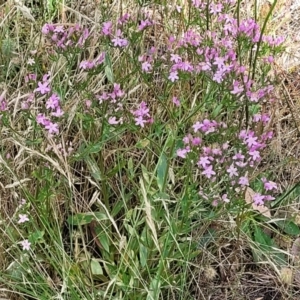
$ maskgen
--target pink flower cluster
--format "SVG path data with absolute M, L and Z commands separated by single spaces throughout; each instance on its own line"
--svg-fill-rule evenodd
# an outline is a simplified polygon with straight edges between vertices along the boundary
M 147 123 L 150 124 L 154 123 L 153 122 L 153 118 L 150 116 L 149 109 L 146 102 L 142 101 L 140 104 L 138 109 L 131 111 L 131 112 L 135 118 L 134 117 L 135 123 L 135 125 L 139 126 L 143 128 Z
M 114 47 L 118 47 L 122 48 L 126 47 L 129 43 L 127 39 L 123 37 L 123 31 L 122 33 L 121 29 L 116 29 L 114 36 L 113 33 L 113 23 L 110 21 L 106 22 L 104 22 L 102 26 L 102 34 L 105 36 L 109 37 Z
M 142 72 L 149 73 L 151 72 L 153 68 L 152 64 L 154 61 L 154 56 L 156 53 L 157 52 L 155 47 L 151 47 L 147 54 L 141 55 L 138 58 L 138 59 L 141 64 L 141 66 Z
M 19 218 L 17 222 L 19 224 L 23 224 L 29 221 L 29 218 L 27 214 L 25 212 L 24 214 L 20 213 L 18 215 Z M 30 249 L 31 243 L 27 240 L 29 239 L 26 239 L 18 243 L 21 244 L 23 250 L 25 250 L 29 251 Z M 24 207 L 26 203 L 26 200 L 24 199 L 22 199 L 20 205 L 19 204 L 19 209 L 23 210 L 25 209 Z
M 72 146 L 72 142 L 67 142 L 64 144 L 62 144 L 61 142 L 54 146 L 50 145 L 49 145 L 46 147 L 45 152 L 53 151 L 56 155 L 63 155 L 65 157 L 70 156 L 74 149 Z
M 0 111 L 4 111 L 8 110 L 6 98 L 5 100 L 5 93 L 6 93 L 4 90 L 0 96 Z
M 61 117 L 64 113 L 61 108 L 60 103 L 60 97 L 55 93 L 50 93 L 52 94 L 48 97 L 44 106 L 52 117 Z M 50 118 L 44 113 L 39 113 L 36 118 L 37 123 L 43 126 L 48 132 L 51 136 L 59 134 L 59 127 L 57 123 L 56 122 L 52 122 Z M 50 94 L 48 93 L 51 92 L 50 81 L 49 83 L 50 74 L 48 73 L 43 76 L 43 80 L 38 82 L 38 86 L 34 91 L 35 93 L 39 93 L 42 95 Z
M 25 81 L 26 85 L 29 81 L 34 81 L 34 83 L 37 79 L 37 75 L 33 73 L 31 73 L 25 76 Z
M 266 142 L 272 138 L 272 132 L 268 132 L 258 136 L 252 130 L 241 130 L 235 138 L 239 139 L 235 143 L 223 142 L 218 142 L 207 146 L 210 136 L 214 135 L 214 140 L 220 141 L 224 140 L 224 130 L 228 127 L 222 122 L 206 119 L 201 122 L 196 122 L 192 127 L 195 135 L 189 134 L 183 138 L 184 147 L 177 150 L 177 157 L 194 161 L 202 177 L 201 182 L 207 182 L 201 188 L 201 196 L 205 195 L 204 199 L 222 199 L 223 202 L 231 202 L 228 198 L 229 194 L 233 198 L 241 197 L 244 190 L 249 184 L 249 179 L 248 175 L 261 160 L 260 152 L 266 147 Z M 272 200 L 275 198 L 268 194 L 264 195 L 258 194 L 254 200 L 257 205 L 263 205 L 265 200 Z M 273 182 L 263 178 L 264 187 L 266 192 L 272 191 L 277 189 L 277 185 Z M 223 187 L 227 186 L 226 190 L 229 191 L 226 195 L 220 196 L 216 186 L 222 181 Z M 265 113 L 264 117 L 265 123 L 268 117 Z
M 152 20 L 151 22 L 151 20 L 147 18 L 148 19 L 142 20 L 141 20 L 139 25 L 138 28 L 139 31 L 142 31 L 146 28 L 153 25 L 154 24 Z
M 42 28 L 42 32 L 51 42 L 57 49 L 67 50 L 73 48 L 83 48 L 89 36 L 89 31 L 87 28 L 83 28 L 78 24 L 66 28 L 62 25 L 49 24 L 45 24 Z
M 79 68 L 85 70 L 89 70 L 94 68 L 100 65 L 104 62 L 105 58 L 105 52 L 101 52 L 101 54 L 96 58 L 92 60 L 84 60 L 80 62 Z
M 130 14 L 126 13 L 125 14 L 121 16 L 118 20 L 118 24 L 120 25 L 124 25 L 124 24 L 128 23 L 128 22 L 131 18 Z
M 271 98 L 272 89 L 262 83 L 258 84 L 250 79 L 250 74 L 246 67 L 240 64 L 236 50 L 238 45 L 238 40 L 242 40 L 244 44 L 243 48 L 255 48 L 260 40 L 261 32 L 259 25 L 253 19 L 241 20 L 238 24 L 238 20 L 226 12 L 228 5 L 232 5 L 236 1 L 208 2 L 196 0 L 192 2 L 193 6 L 203 14 L 203 18 L 206 18 L 207 5 L 209 5 L 208 10 L 215 19 L 213 27 L 205 32 L 201 34 L 198 29 L 189 28 L 182 37 L 177 39 L 172 36 L 169 39 L 169 43 L 167 48 L 169 52 L 169 62 L 168 79 L 173 83 L 179 80 L 181 76 L 188 74 L 195 76 L 200 73 L 204 74 L 210 78 L 215 82 L 227 86 L 231 94 L 237 96 L 239 100 L 247 98 L 251 102 L 257 102 L 266 97 Z M 263 36 L 262 41 L 268 45 L 272 49 L 283 42 L 283 38 L 275 38 Z M 197 55 L 190 59 L 185 49 L 189 49 L 195 52 Z M 145 63 L 141 68 L 145 71 L 152 70 L 151 65 Z M 273 58 L 270 54 L 267 60 L 261 60 L 267 65 L 273 62 Z M 243 95 L 247 96 L 242 98 Z
M 117 114 L 121 115 L 120 114 L 123 110 L 123 104 L 121 100 L 124 96 L 125 92 L 121 89 L 120 84 L 114 83 L 114 87 L 112 92 L 108 93 L 109 92 L 104 92 L 100 95 L 96 95 L 96 99 L 100 100 L 99 101 L 99 105 L 105 102 L 109 102 L 110 103 L 110 107 L 109 108 L 106 116 L 108 120 L 108 123 L 111 125 L 123 124 L 123 116 L 118 116 Z
M 125 94 L 125 92 L 121 89 L 120 84 L 114 83 L 114 87 L 112 92 L 110 93 L 104 92 L 100 95 L 97 95 L 96 97 L 99 101 L 100 104 L 104 103 L 102 102 L 104 101 L 108 101 L 115 104 L 116 102 L 117 104 L 117 100 L 123 98 Z

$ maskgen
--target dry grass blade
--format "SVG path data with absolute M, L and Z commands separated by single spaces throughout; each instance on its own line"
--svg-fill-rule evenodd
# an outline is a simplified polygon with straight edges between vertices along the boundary
M 151 209 L 152 211 L 151 205 L 148 199 L 147 194 L 144 183 L 142 178 L 140 178 L 140 181 L 141 191 L 144 202 L 145 207 L 144 208 L 146 215 L 146 221 L 152 233 L 153 240 L 156 246 L 158 251 L 161 252 L 160 246 L 159 245 L 155 223 L 152 217 L 152 214 Z

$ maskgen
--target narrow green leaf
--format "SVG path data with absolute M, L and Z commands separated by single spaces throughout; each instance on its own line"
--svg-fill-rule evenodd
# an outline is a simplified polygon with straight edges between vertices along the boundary
M 114 83 L 114 77 L 112 69 L 112 65 L 109 54 L 106 53 L 105 58 L 105 74 L 108 80 L 112 83 Z
M 147 147 L 147 145 L 148 147 L 150 143 L 149 139 L 141 139 L 141 141 L 140 139 L 136 145 L 137 148 L 142 149 Z
M 107 215 L 103 213 L 99 212 L 95 212 L 93 213 L 94 217 L 94 220 L 99 221 L 107 220 L 109 219 Z
M 107 220 L 108 220 L 108 218 L 104 213 L 98 212 L 94 212 L 96 213 L 79 213 L 75 215 L 69 216 L 67 220 L 68 224 L 78 226 L 85 225 L 90 223 L 94 220 L 98 221 Z
M 110 251 L 109 243 L 109 240 L 107 234 L 104 232 L 100 233 L 102 234 L 98 234 L 98 238 L 101 244 L 107 253 L 108 252 Z
M 117 201 L 116 204 L 114 204 L 111 214 L 111 216 L 115 217 L 121 210 L 123 207 L 124 209 L 124 203 L 121 201 Z
M 69 216 L 67 220 L 68 224 L 77 226 L 81 225 L 85 225 L 91 223 L 94 218 L 94 216 L 90 214 L 86 213 L 80 213 L 75 215 Z
M 75 160 L 79 161 L 80 160 L 87 157 L 89 155 L 95 153 L 99 153 L 102 149 L 104 143 L 101 141 L 100 141 L 96 143 L 91 143 L 87 145 L 81 145 L 78 150 L 74 156 Z
M 157 167 L 157 182 L 160 192 L 162 192 L 164 188 L 164 185 L 166 181 L 166 177 L 168 173 L 167 171 L 168 167 L 167 158 L 165 154 L 163 152 L 159 159 Z
M 150 181 L 149 175 L 146 167 L 142 164 L 141 166 L 143 177 L 146 182 L 147 183 L 151 182 Z
M 146 300 L 155 300 L 159 299 L 159 296 L 161 283 L 157 278 L 153 278 L 150 284 L 150 288 L 148 292 Z
M 100 169 L 96 163 L 95 160 L 88 156 L 85 159 L 85 160 L 87 163 L 89 169 L 93 178 L 97 181 L 101 181 L 103 178 Z
M 133 160 L 131 156 L 128 161 L 128 166 L 127 168 L 132 179 L 134 177 L 134 173 L 133 162 Z
M 103 146 L 103 142 L 101 141 L 98 142 L 94 144 L 91 144 L 88 149 L 88 152 L 89 154 L 94 153 L 99 153 Z
M 141 243 L 139 243 L 139 249 L 140 247 L 139 251 L 140 261 L 142 267 L 146 267 L 145 266 L 147 263 L 148 253 L 148 249 Z
M 254 234 L 254 238 L 256 242 L 262 245 L 272 246 L 272 241 L 270 237 L 265 233 L 263 231 L 260 227 L 256 226 L 255 225 Z

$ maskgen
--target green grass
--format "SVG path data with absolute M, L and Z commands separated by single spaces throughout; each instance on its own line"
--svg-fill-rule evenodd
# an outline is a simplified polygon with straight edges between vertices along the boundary
M 240 95 L 232 93 L 234 81 L 243 81 L 241 73 L 232 71 L 221 83 L 212 77 L 218 64 L 212 64 L 212 73 L 203 70 L 197 74 L 184 70 L 178 71 L 179 80 L 172 82 L 169 78 L 172 61 L 167 41 L 171 35 L 182 39 L 182 33 L 192 29 L 203 39 L 197 46 L 192 46 L 195 36 L 187 46 L 174 47 L 172 51 L 193 64 L 201 63 L 200 47 L 211 47 L 217 42 L 205 37 L 205 31 L 209 29 L 224 35 L 219 20 L 206 8 L 199 19 L 199 11 L 189 3 L 181 9 L 165 4 L 134 1 L 111 6 L 99 3 L 99 20 L 94 23 L 89 16 L 80 20 L 90 33 L 81 47 L 76 45 L 83 31 L 72 37 L 73 46 L 58 50 L 53 41 L 40 33 L 45 22 L 59 25 L 66 17 L 65 31 L 78 21 L 81 11 L 74 13 L 71 3 L 52 1 L 40 6 L 29 2 L 34 22 L 25 17 L 16 7 L 3 4 L 0 10 L 6 17 L 0 25 L 0 103 L 1 107 L 0 178 L 0 295 L 7 299 L 184 299 L 217 299 L 227 292 L 227 299 L 253 299 L 262 295 L 254 291 L 264 288 L 264 295 L 280 292 L 282 299 L 292 299 L 297 293 L 290 279 L 283 278 L 281 269 L 293 269 L 290 251 L 292 241 L 300 232 L 296 218 L 288 209 L 299 195 L 298 185 L 284 191 L 282 187 L 270 194 L 276 199 L 265 203 L 269 216 L 255 209 L 253 196 L 247 196 L 250 188 L 256 193 L 266 193 L 262 177 L 275 181 L 276 173 L 271 166 L 264 167 L 270 153 L 269 140 L 261 153 L 262 161 L 238 169 L 239 175 L 230 175 L 228 169 L 233 162 L 232 156 L 240 151 L 251 159 L 247 146 L 238 137 L 241 130 L 251 130 L 259 140 L 273 124 L 271 119 L 268 125 L 254 121 L 254 115 L 272 108 L 272 92 L 266 92 L 264 101 L 252 102 L 244 81 Z M 248 69 L 256 90 L 273 84 L 268 74 L 272 67 L 265 58 L 281 53 L 282 46 L 271 46 L 260 37 L 256 42 L 241 33 L 233 42 L 232 49 L 237 53 L 236 62 Z M 133 18 L 119 27 L 130 44 L 126 47 L 116 47 L 111 37 L 101 35 L 102 24 L 110 20 L 115 28 L 118 18 L 128 11 Z M 57 118 L 47 106 L 49 96 L 35 91 L 48 71 L 50 88 L 58 95 L 64 115 Z M 196 163 L 203 154 L 202 146 L 220 150 L 224 159 L 210 158 L 216 173 L 210 179 Z M 183 138 L 189 134 L 202 138 L 201 145 L 192 146 L 185 159 L 177 153 L 185 148 Z M 143 128 L 136 123 L 134 114 L 144 100 L 149 111 Z M 195 133 L 193 125 L 206 119 L 216 121 L 211 133 Z M 48 120 L 43 126 L 36 118 L 42 113 L 59 126 L 59 133 L 51 136 L 47 132 Z M 117 101 L 99 100 L 99 95 L 118 89 L 114 84 L 119 84 L 124 94 L 116 97 Z M 80 62 L 95 60 L 104 50 L 106 54 L 102 63 L 90 69 L 80 68 Z M 242 23 L 243 17 L 239 4 L 223 8 Z M 140 21 L 146 19 L 145 8 L 157 23 L 139 31 Z M 142 66 L 147 53 L 151 69 L 143 73 Z M 249 179 L 249 188 L 237 182 L 242 175 Z M 259 20 L 263 35 L 272 9 L 265 20 Z M 25 82 L 25 75 L 35 73 L 38 79 Z M 30 250 L 23 249 L 21 243 L 24 239 L 30 241 Z M 28 215 L 29 222 L 19 223 L 20 215 Z M 219 56 L 224 56 L 230 46 L 220 48 Z M 124 122 L 111 124 L 112 117 Z M 252 285 L 263 274 L 268 276 Z M 177 97 L 181 103 L 177 106 L 173 97 Z M 28 64 L 29 58 L 34 58 L 34 64 Z M 230 201 L 225 203 L 224 193 Z M 154 46 L 158 52 L 151 54 Z

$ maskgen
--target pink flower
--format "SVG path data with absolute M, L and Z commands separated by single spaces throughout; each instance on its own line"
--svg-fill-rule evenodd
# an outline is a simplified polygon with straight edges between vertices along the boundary
M 56 117 L 60 117 L 65 113 L 60 109 L 62 108 L 58 106 L 57 108 L 56 106 L 56 111 L 51 113 L 51 115 Z
M 261 115 L 260 114 L 257 114 L 253 115 L 253 121 L 255 122 L 259 122 L 261 119 Z
M 199 131 L 203 126 L 203 124 L 197 121 L 192 127 L 193 127 L 195 133 Z
M 49 71 L 48 73 L 44 74 L 42 80 L 44 82 L 48 81 L 48 79 L 49 79 L 51 74 L 50 73 Z
M 229 142 L 225 142 L 222 146 L 223 151 L 224 150 L 227 150 L 229 147 Z
M 256 161 L 260 160 L 261 156 L 260 158 L 260 154 L 259 151 L 255 150 L 251 151 L 249 151 L 249 153 L 252 157 L 253 162 L 254 161 Z
M 58 36 L 55 32 L 51 37 L 51 40 L 55 42 L 59 41 L 58 40 Z
M 231 201 L 227 198 L 227 194 L 223 194 L 222 196 L 222 200 L 226 203 L 229 203 Z
M 208 156 L 201 156 L 197 164 L 198 166 L 202 166 L 204 169 L 208 167 L 211 163 Z
M 242 186 L 249 186 L 249 181 L 247 177 L 246 176 L 242 176 L 241 178 L 240 176 L 238 183 Z
M 248 135 L 246 130 L 241 130 L 240 134 L 239 132 L 239 137 L 240 139 L 244 139 L 247 138 Z
M 38 82 L 38 88 L 37 88 L 33 91 L 38 92 L 39 92 L 43 95 L 49 92 L 50 90 L 49 86 L 49 82 L 45 81 L 42 83 L 43 82 Z
M 224 57 L 215 57 L 215 59 L 213 63 L 213 65 L 218 65 L 216 66 L 220 69 L 222 69 L 224 65 L 225 59 Z
M 0 111 L 4 111 L 8 110 L 7 103 L 5 99 L 4 98 L 4 94 L 3 92 L 0 96 Z
M 189 149 L 188 147 L 184 149 L 178 149 L 176 153 L 178 154 L 176 155 L 182 158 L 186 158 L 187 153 L 191 151 Z
M 242 160 L 246 157 L 240 152 L 242 151 L 240 151 L 233 156 L 233 160 Z
M 218 13 L 222 12 L 223 5 L 220 3 L 219 4 L 211 3 L 209 7 L 210 7 L 210 13 L 214 14 L 215 15 Z
M 19 214 L 19 218 L 18 223 L 20 224 L 21 223 L 25 223 L 23 222 L 29 221 L 29 219 L 27 215 L 26 214 L 22 215 L 24 214 Z
M 175 6 L 175 7 L 178 13 L 181 13 L 182 7 L 178 5 Z
M 117 37 L 113 39 L 112 40 L 114 47 L 126 47 L 128 45 L 128 41 L 129 40 L 125 39 L 119 37 Z
M 179 79 L 178 74 L 178 72 L 176 71 L 172 72 L 171 72 L 168 77 L 168 79 L 172 82 L 174 82 Z
M 264 202 L 265 196 L 262 195 L 258 193 L 256 193 L 253 197 L 254 203 L 257 205 L 264 205 Z
M 254 136 L 248 136 L 245 141 L 248 147 L 251 148 L 251 147 L 256 145 L 257 143 L 258 138 Z
M 177 97 L 173 97 L 172 100 L 173 104 L 175 104 L 175 106 L 179 107 L 180 106 L 180 102 L 178 98 Z
M 141 126 L 143 128 L 145 124 L 146 123 L 148 122 L 144 119 L 142 118 L 144 117 L 140 116 L 136 118 L 135 119 L 135 125 Z
M 121 91 L 120 84 L 114 83 L 114 88 L 113 92 L 116 97 L 120 98 L 124 96 L 125 94 L 125 93 L 122 89 Z
M 84 70 L 89 69 L 90 64 L 89 61 L 85 60 L 84 60 L 80 62 L 79 68 Z
M 30 250 L 30 247 L 31 243 L 26 239 L 27 240 L 23 240 L 21 243 L 23 250 Z
M 234 164 L 232 164 L 227 170 L 227 171 L 229 174 L 229 176 L 230 178 L 234 176 L 238 176 L 237 168 L 234 167 Z
M 82 47 L 89 36 L 89 30 L 86 28 L 85 28 L 82 33 L 82 34 L 79 39 L 77 45 L 80 47 Z M 72 43 L 68 44 L 71 45 L 72 45 Z M 71 42 L 70 39 L 69 41 Z
M 193 146 L 197 146 L 201 144 L 202 140 L 200 139 L 202 138 L 196 137 L 192 139 L 192 144 Z
M 145 29 L 147 27 L 152 25 L 152 22 L 147 19 L 145 20 L 141 20 L 139 27 L 138 25 L 138 30 L 141 31 Z
M 54 30 L 54 27 L 50 24 L 44 24 L 42 28 L 42 34 L 47 35 L 49 32 Z
M 32 73 L 28 75 L 29 80 L 31 80 L 36 81 L 37 75 L 33 73 Z
M 236 165 L 242 168 L 245 168 L 243 167 L 247 166 L 247 162 L 238 161 L 234 163 L 236 164 Z
M 211 178 L 213 175 L 217 174 L 213 171 L 211 164 L 209 167 L 208 165 L 202 173 L 204 175 L 208 178 Z
M 54 30 L 54 32 L 59 33 L 64 33 L 64 29 L 63 26 L 56 26 Z
M 212 153 L 215 155 L 222 155 L 222 150 L 218 148 L 214 148 L 213 150 L 212 148 Z
M 224 73 L 223 71 L 219 71 L 215 73 L 212 79 L 214 79 L 212 80 L 218 83 L 221 83 L 223 81 Z
M 263 114 L 261 117 L 261 119 L 264 125 L 265 125 L 269 122 L 270 118 L 268 114 Z
M 183 71 L 187 71 L 189 72 L 193 71 L 193 67 L 190 62 L 186 61 L 182 62 L 179 62 L 178 65 L 179 69 Z
M 212 203 L 213 208 L 214 207 L 217 207 L 219 203 L 217 199 L 214 199 Z
M 45 115 L 46 114 L 41 114 L 41 113 L 37 115 L 36 120 L 38 124 L 41 124 L 45 126 L 47 123 L 48 125 L 49 120 L 48 119 Z
M 108 123 L 111 125 L 115 125 L 119 123 L 120 122 L 116 120 L 116 117 L 111 117 L 108 119 Z
M 146 72 L 147 73 L 151 71 L 152 69 L 152 65 L 147 61 L 146 61 L 142 63 L 142 71 Z
M 123 25 L 121 24 L 126 24 L 130 19 L 130 15 L 127 13 L 124 14 L 124 15 L 119 18 L 118 23 L 118 24 Z
M 186 144 L 189 144 L 190 142 L 193 138 L 191 134 L 189 134 L 183 138 L 183 142 Z
M 275 199 L 274 197 L 270 195 L 266 195 L 264 199 L 266 201 L 271 201 Z
M 102 28 L 102 33 L 106 36 L 111 35 L 112 33 L 112 22 L 110 21 L 106 22 L 104 22 Z
M 274 189 L 277 190 L 277 188 L 278 188 L 276 183 L 272 181 L 266 181 L 265 180 L 264 185 L 265 190 L 269 191 Z
M 178 63 L 182 61 L 181 57 L 179 55 L 175 54 L 171 54 L 170 62 L 171 61 L 175 63 Z
M 243 88 L 238 81 L 234 80 L 233 85 L 233 90 L 229 93 L 236 95 L 238 95 L 243 92 L 244 89 Z
M 92 104 L 92 101 L 88 99 L 85 101 L 85 104 L 88 110 L 91 106 Z
M 57 134 L 59 133 L 58 124 L 56 123 L 49 122 L 49 124 L 44 127 L 47 129 L 50 134 Z
M 94 63 L 95 65 L 99 65 L 103 63 L 104 62 L 106 53 L 104 52 L 102 52 L 98 57 L 94 59 Z
M 57 94 L 53 93 L 47 101 L 46 104 L 46 108 L 49 109 L 49 108 L 54 109 L 59 105 L 59 100 L 60 100 Z

